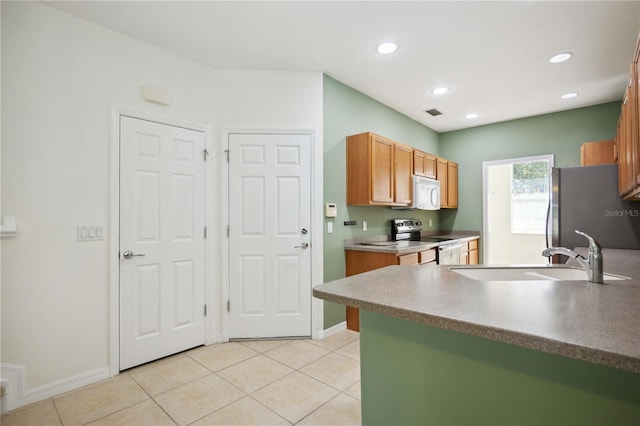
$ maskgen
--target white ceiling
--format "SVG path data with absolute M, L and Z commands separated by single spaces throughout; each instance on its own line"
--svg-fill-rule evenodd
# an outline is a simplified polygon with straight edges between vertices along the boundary
M 334 1 L 330 2 L 246 1 L 119 1 L 53 1 L 45 4 L 169 50 L 215 68 L 321 71 L 439 132 L 443 132 L 618 100 L 622 97 L 640 27 L 640 1 L 497 2 L 411 1 Z M 377 44 L 394 40 L 399 46 L 396 53 L 385 57 L 376 52 Z M 551 65 L 548 60 L 553 54 L 567 51 L 575 54 L 569 62 Z M 447 95 L 435 96 L 429 91 L 440 84 L 449 87 Z M 436 107 L 443 115 L 433 118 L 423 111 Z M 580 92 L 577 98 L 564 100 L 559 97 L 566 92 Z M 480 116 L 472 121 L 463 118 L 468 112 L 477 112 Z

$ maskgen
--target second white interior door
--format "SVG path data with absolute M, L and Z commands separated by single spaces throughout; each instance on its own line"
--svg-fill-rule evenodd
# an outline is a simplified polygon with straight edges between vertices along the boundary
M 229 134 L 229 332 L 230 338 L 245 338 L 311 336 L 311 257 L 310 206 L 311 198 L 310 171 L 311 136 L 307 134 Z

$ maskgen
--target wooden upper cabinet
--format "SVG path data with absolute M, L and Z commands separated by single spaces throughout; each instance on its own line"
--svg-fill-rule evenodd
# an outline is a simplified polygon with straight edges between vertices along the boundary
M 630 69 L 629 77 L 622 104 L 615 141 L 618 158 L 619 192 L 624 199 L 631 200 L 640 200 L 640 107 L 639 103 L 640 95 L 640 71 L 637 66 L 640 55 L 640 40 L 636 47 L 636 51 Z
M 379 203 L 393 203 L 394 199 L 394 188 L 393 184 L 394 166 L 394 142 L 378 135 L 371 135 L 371 201 Z
M 436 176 L 438 181 L 440 181 L 440 204 L 441 208 L 448 208 L 448 173 L 447 160 L 437 157 L 437 165 Z
M 458 208 L 458 164 L 450 161 L 443 158 L 437 157 L 437 167 L 436 176 L 438 181 L 440 181 L 441 208 Z
M 447 192 L 448 208 L 458 208 L 458 167 L 457 163 L 449 162 L 447 164 Z
M 640 64 L 638 61 L 638 55 L 640 51 L 640 47 L 639 45 L 634 62 L 632 65 L 632 83 L 630 90 L 633 105 L 632 116 L 632 123 L 633 131 L 632 140 L 634 157 L 633 166 L 635 173 L 635 189 L 634 193 L 637 199 L 640 195 Z
M 416 149 L 413 149 L 413 163 L 414 165 L 413 174 L 419 176 L 435 179 L 436 177 L 436 156 Z
M 615 142 L 614 140 L 606 140 L 600 141 L 583 143 L 580 148 L 581 160 L 581 166 L 608 164 L 614 164 L 617 160 L 617 156 Z
M 413 168 L 413 155 L 412 148 L 371 132 L 367 132 L 347 137 L 347 205 L 366 205 L 399 206 L 410 205 L 412 201 L 412 191 L 411 176 Z
M 413 149 L 409 146 L 404 145 L 396 142 L 394 146 L 395 151 L 394 166 L 394 187 L 395 193 L 394 202 L 397 204 L 411 205 L 413 188 L 412 182 L 413 162 Z

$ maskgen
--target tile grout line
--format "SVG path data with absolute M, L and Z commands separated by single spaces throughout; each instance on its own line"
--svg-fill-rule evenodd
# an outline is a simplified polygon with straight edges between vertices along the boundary
M 204 368 L 208 373 L 203 376 L 195 378 L 158 394 L 154 397 L 129 370 L 119 373 L 120 376 L 128 375 L 132 382 L 147 395 L 147 399 L 121 408 L 113 412 L 92 420 L 85 424 L 97 421 L 131 408 L 150 400 L 175 424 L 179 424 L 155 399 L 159 396 L 193 383 L 211 374 L 241 392 L 241 397 L 193 422 L 196 422 L 237 402 L 247 397 L 264 407 L 287 423 L 294 424 L 284 418 L 277 412 L 262 403 L 253 396 L 254 393 L 296 372 L 300 373 L 310 379 L 327 386 L 338 393 L 296 422 L 297 424 L 342 394 L 348 397 L 361 402 L 361 399 L 344 392 L 361 379 L 361 376 L 342 390 L 300 370 L 334 353 L 360 363 L 360 359 L 339 351 L 359 340 L 359 336 L 356 336 L 345 343 L 335 347 L 319 344 L 320 340 L 301 339 L 299 340 L 327 352 L 322 355 L 298 367 L 293 367 L 279 360 L 272 357 L 269 353 L 288 344 L 298 341 L 298 339 L 288 341 L 262 352 L 252 348 L 242 342 L 236 342 L 253 353 L 249 357 L 240 360 L 215 371 L 190 355 L 193 350 L 202 348 L 207 346 L 202 346 L 183 352 L 185 357 Z M 284 375 L 249 393 L 229 381 L 218 373 L 247 361 L 257 358 L 259 355 L 263 355 L 270 360 L 291 370 Z M 63 420 L 54 395 L 51 399 L 59 424 L 67 426 Z M 73 392 L 67 394 L 73 394 L 87 390 L 81 388 Z M 223 344 L 232 342 L 220 342 Z M 154 368 L 162 367 L 162 364 Z M 97 383 L 87 387 L 100 384 Z
M 262 389 L 289 375 L 293 374 L 293 372 L 297 372 L 309 378 L 325 385 L 337 391 L 338 393 L 294 423 L 288 422 L 295 426 L 311 415 L 342 394 L 357 401 L 360 405 L 362 400 L 346 393 L 342 390 L 337 388 L 332 385 L 299 370 L 329 355 L 334 353 L 356 361 L 359 365 L 361 360 L 352 358 L 353 357 L 337 352 L 337 351 L 353 343 L 360 338 L 358 337 L 349 342 L 334 349 L 330 349 L 325 346 L 319 345 L 309 341 L 309 343 L 328 351 L 327 353 L 303 365 L 298 368 L 294 368 L 270 357 L 269 358 L 286 366 L 295 370 L 288 374 L 260 388 Z M 344 389 L 347 389 L 362 379 L 360 377 Z M 266 353 L 272 350 L 272 349 L 262 354 L 268 356 Z M 249 396 L 255 400 L 250 393 Z M 277 412 L 274 412 L 281 417 Z M 286 418 L 285 421 L 289 422 Z
M 334 396 L 318 407 L 310 412 L 302 418 L 297 422 L 293 425 L 297 425 L 305 419 L 325 406 L 330 402 L 337 398 L 338 397 L 342 394 L 354 399 L 354 401 L 358 399 L 341 391 L 339 391 L 339 393 Z M 361 403 L 360 399 L 358 401 Z
M 361 400 L 353 396 L 346 393 L 342 390 L 317 378 L 311 376 L 300 370 L 305 367 L 329 355 L 334 353 L 360 363 L 359 359 L 355 359 L 350 356 L 337 352 L 339 350 L 353 343 L 359 339 L 359 336 L 345 344 L 332 349 L 325 346 L 313 343 L 312 341 L 302 340 L 319 348 L 328 351 L 325 354 L 297 368 L 295 368 L 269 356 L 267 353 L 286 345 L 292 342 L 289 342 L 284 344 L 260 353 L 270 359 L 284 366 L 292 369 L 292 371 L 281 377 L 257 389 L 250 393 L 246 393 L 246 395 L 292 425 L 298 424 L 306 418 L 342 394 L 357 401 L 361 404 Z M 283 418 L 280 414 L 269 407 L 264 405 L 253 397 L 254 393 L 269 386 L 278 381 L 293 374 L 294 372 L 298 372 L 308 378 L 329 387 L 338 393 L 294 423 L 289 422 L 289 420 Z M 345 388 L 346 389 L 358 382 L 361 379 L 359 378 Z M 227 380 L 220 376 L 219 377 L 226 381 Z M 227 381 L 228 383 L 233 384 Z
M 148 395 L 150 400 L 161 410 L 165 413 L 170 420 L 177 426 L 180 424 L 158 403 L 155 399 L 145 388 L 136 378 L 128 372 L 127 373 L 136 384 Z M 198 379 L 194 379 L 193 381 L 189 382 L 190 383 Z M 207 376 L 202 376 L 205 377 Z M 129 408 L 131 407 L 126 407 Z
M 64 426 L 64 422 L 63 421 L 57 405 L 54 397 L 51 397 L 51 400 L 59 420 L 60 424 L 60 425 Z

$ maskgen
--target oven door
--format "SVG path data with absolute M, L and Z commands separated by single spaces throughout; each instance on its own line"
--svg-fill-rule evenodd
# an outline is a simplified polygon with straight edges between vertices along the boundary
M 438 247 L 438 256 L 437 263 L 440 265 L 460 265 L 461 244 L 448 244 L 446 245 L 442 245 Z

